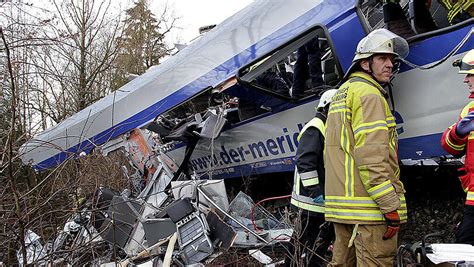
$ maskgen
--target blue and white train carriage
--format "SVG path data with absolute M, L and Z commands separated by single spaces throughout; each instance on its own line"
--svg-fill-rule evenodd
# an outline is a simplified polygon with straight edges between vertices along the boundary
M 159 135 L 160 148 L 178 163 L 184 158 L 186 143 L 189 151 L 198 142 L 188 160 L 195 172 L 221 178 L 276 172 L 291 172 L 294 167 L 294 156 L 297 144 L 296 137 L 304 124 L 312 118 L 321 90 L 337 86 L 351 62 L 358 41 L 373 29 L 387 27 L 407 37 L 410 47 L 410 53 L 393 83 L 391 103 L 397 118 L 400 142 L 399 152 L 401 160 L 437 158 L 445 154 L 440 145 L 439 140 L 444 129 L 457 118 L 458 113 L 468 100 L 468 93 L 452 62 L 474 47 L 472 35 L 474 18 L 452 26 L 447 25 L 444 9 L 433 0 L 430 10 L 436 23 L 429 27 L 416 17 L 415 5 L 402 0 L 401 6 L 408 17 L 405 23 L 391 22 L 378 1 L 362 0 L 256 0 L 248 6 L 224 21 L 216 27 L 164 62 L 131 81 L 118 90 L 55 126 L 44 131 L 22 146 L 22 162 L 31 164 L 38 171 L 50 168 L 82 152 L 89 153 L 98 146 L 106 146 L 119 140 L 137 127 Z M 324 83 L 309 88 L 301 96 L 291 95 L 293 62 L 297 48 L 317 37 L 320 48 L 322 76 Z M 262 76 L 270 74 L 287 85 L 287 90 L 282 90 L 262 81 Z

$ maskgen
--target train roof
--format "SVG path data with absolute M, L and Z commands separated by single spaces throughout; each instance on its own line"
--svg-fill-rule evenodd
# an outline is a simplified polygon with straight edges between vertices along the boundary
M 94 147 L 99 146 L 118 136 L 149 123 L 162 113 L 183 102 L 205 89 L 219 84 L 233 76 L 241 66 L 249 63 L 315 25 L 335 25 L 338 18 L 355 8 L 357 0 L 303 0 L 256 0 L 249 5 L 223 22 L 159 65 L 152 68 L 107 96 L 56 125 L 40 133 L 21 147 L 20 152 L 23 163 L 32 164 L 37 171 L 53 167 L 66 159 L 83 151 L 89 153 Z

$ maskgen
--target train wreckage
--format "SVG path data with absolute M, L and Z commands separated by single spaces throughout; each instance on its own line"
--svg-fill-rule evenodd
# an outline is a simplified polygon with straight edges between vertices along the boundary
M 65 161 L 93 153 L 109 154 L 120 150 L 128 157 L 130 168 L 123 171 L 134 186 L 134 191 L 115 192 L 107 188 L 100 188 L 82 203 L 76 214 L 70 218 L 54 240 L 45 243 L 31 230 L 26 237 L 28 263 L 81 265 L 87 263 L 108 266 L 133 264 L 147 266 L 209 264 L 221 253 L 233 247 L 247 248 L 250 256 L 262 264 L 277 264 L 282 259 L 270 258 L 260 248 L 289 242 L 295 230 L 284 212 L 270 213 L 242 192 L 230 201 L 222 178 L 278 173 L 292 176 L 297 137 L 304 124 L 312 118 L 322 91 L 337 86 L 351 63 L 357 43 L 364 36 L 387 23 L 390 11 L 376 1 L 358 0 L 310 0 L 304 1 L 262 0 L 254 2 L 213 29 L 166 61 L 131 81 L 113 93 L 37 136 L 22 146 L 20 153 L 23 162 L 32 166 L 37 171 L 47 170 Z M 438 165 L 448 158 L 439 144 L 442 131 L 456 118 L 465 98 L 462 92 L 444 89 L 463 85 L 452 69 L 451 62 L 462 57 L 472 46 L 473 18 L 456 25 L 429 29 L 423 32 L 413 20 L 413 28 L 406 37 L 410 47 L 410 54 L 402 64 L 390 98 L 400 140 L 400 160 L 407 165 Z M 291 91 L 277 92 L 259 81 L 270 71 L 290 73 L 294 63 L 294 55 L 299 48 L 316 37 L 321 48 L 321 64 L 323 84 L 296 97 Z M 406 4 L 405 8 L 412 9 L 419 5 Z
M 64 264 L 81 265 L 87 263 L 104 266 L 110 261 L 110 266 L 134 264 L 138 266 L 152 263 L 156 266 L 167 266 L 171 263 L 182 266 L 209 262 L 231 247 L 250 248 L 250 254 L 264 264 L 274 261 L 258 249 L 268 245 L 290 241 L 293 230 L 285 216 L 275 216 L 258 205 L 247 195 L 241 192 L 229 203 L 223 180 L 201 180 L 194 174 L 189 180 L 172 160 L 163 155 L 155 156 L 146 136 L 140 129 L 136 129 L 120 144 L 125 152 L 133 156 L 130 163 L 137 168 L 141 167 L 148 170 L 149 181 L 143 184 L 143 173 L 139 172 L 129 175 L 130 179 L 143 188 L 136 197 L 132 197 L 130 190 L 126 189 L 122 192 L 115 192 L 110 189 L 101 187 L 87 199 L 83 199 L 77 212 L 66 223 L 55 239 L 43 245 L 38 235 L 31 231 L 27 233 L 26 238 L 28 263 L 45 264 Z M 18 257 L 21 264 L 22 255 L 20 251 Z M 110 153 L 106 147 L 102 152 Z M 114 143 L 114 151 L 119 146 Z

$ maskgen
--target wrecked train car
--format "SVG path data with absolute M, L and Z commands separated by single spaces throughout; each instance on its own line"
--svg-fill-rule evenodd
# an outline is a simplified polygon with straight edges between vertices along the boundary
M 292 172 L 293 158 L 297 144 L 296 136 L 303 126 L 313 115 L 321 91 L 336 86 L 351 62 L 357 42 L 374 28 L 387 27 L 407 38 L 410 44 L 410 55 L 400 68 L 400 75 L 393 81 L 392 108 L 396 117 L 400 141 L 400 159 L 407 164 L 413 164 L 420 159 L 436 159 L 446 154 L 439 145 L 440 134 L 453 120 L 466 100 L 461 90 L 446 90 L 453 87 L 463 87 L 451 64 L 452 60 L 461 58 L 465 51 L 473 47 L 472 34 L 472 19 L 452 26 L 448 26 L 441 9 L 435 2 L 431 8 L 435 22 L 431 21 L 430 27 L 415 16 L 406 18 L 407 23 L 396 29 L 390 19 L 398 11 L 385 8 L 372 1 L 345 0 L 339 1 L 256 1 L 226 20 L 165 62 L 149 70 L 110 95 L 62 122 L 41 133 L 25 144 L 21 149 L 22 161 L 40 171 L 55 166 L 68 158 L 93 151 L 96 147 L 113 147 L 135 128 L 147 129 L 158 135 L 160 150 L 179 165 L 186 158 L 195 173 L 220 178 L 275 172 Z M 286 77 L 292 74 L 296 50 L 314 38 L 318 39 L 323 82 L 299 95 L 292 93 L 292 80 Z M 283 90 L 265 82 L 265 76 L 275 72 L 287 87 Z M 417 14 L 419 6 L 406 3 L 403 7 L 411 14 Z M 187 158 L 186 151 L 194 150 Z
M 158 66 L 153 67 L 118 90 L 55 126 L 41 133 L 22 146 L 20 151 L 23 162 L 40 171 L 53 167 L 66 160 L 97 151 L 106 154 L 119 149 L 127 153 L 133 170 L 126 171 L 139 189 L 135 197 L 111 192 L 106 198 L 107 205 L 100 207 L 92 201 L 95 213 L 85 212 L 91 223 L 101 222 L 94 226 L 102 238 L 125 253 L 121 259 L 133 260 L 151 254 L 165 256 L 156 260 L 169 263 L 170 257 L 185 264 L 201 262 L 215 253 L 215 249 L 239 245 L 261 245 L 283 240 L 292 233 L 284 221 L 266 218 L 266 223 L 272 222 L 265 237 L 258 233 L 253 216 L 233 213 L 222 184 L 202 184 L 198 180 L 205 178 L 218 179 L 272 173 L 285 173 L 290 176 L 294 169 L 294 156 L 298 142 L 296 138 L 305 123 L 313 117 L 321 92 L 337 86 L 351 62 L 358 41 L 372 30 L 386 27 L 408 39 L 411 53 L 401 65 L 390 96 L 399 136 L 399 156 L 404 164 L 428 163 L 437 165 L 446 155 L 439 143 L 442 131 L 456 118 L 466 99 L 461 90 L 447 90 L 463 86 L 450 62 L 460 58 L 473 46 L 473 19 L 450 26 L 437 3 L 433 1 L 431 9 L 420 9 L 419 1 L 402 2 L 401 9 L 387 7 L 376 1 L 360 0 L 286 0 L 256 0 Z M 319 51 L 319 66 L 321 70 L 321 83 L 305 86 L 304 92 L 296 92 L 294 82 L 296 56 L 298 49 L 316 40 Z M 177 192 L 168 189 L 185 187 L 191 183 L 191 189 Z M 108 190 L 100 189 L 96 196 L 106 197 Z M 167 241 L 169 252 L 159 249 Z M 172 252 L 176 242 L 180 253 Z M 423 21 L 416 15 L 424 12 Z

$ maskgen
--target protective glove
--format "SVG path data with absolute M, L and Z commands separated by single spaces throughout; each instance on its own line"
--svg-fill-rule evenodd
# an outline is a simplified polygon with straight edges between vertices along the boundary
M 384 215 L 387 227 L 387 229 L 384 235 L 383 236 L 383 240 L 385 240 L 390 239 L 396 235 L 400 228 L 400 217 L 397 211 L 396 210 L 385 214 Z
M 322 194 L 320 195 L 316 196 L 318 197 L 313 198 L 313 202 L 319 204 L 324 204 L 324 198 Z
M 455 130 L 457 135 L 460 137 L 465 137 L 469 132 L 474 130 L 474 120 L 473 122 L 474 116 L 474 111 L 471 111 L 463 118 L 458 122 Z

